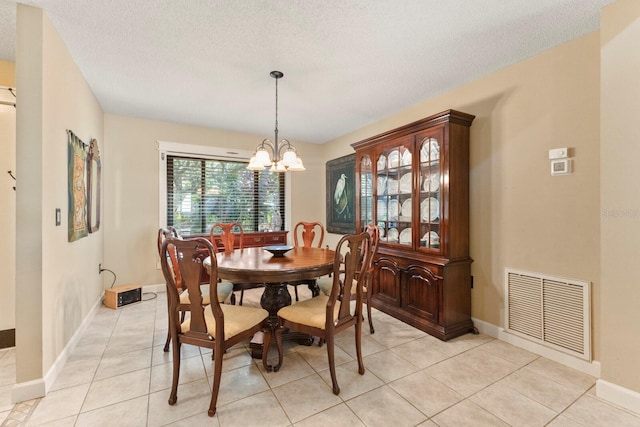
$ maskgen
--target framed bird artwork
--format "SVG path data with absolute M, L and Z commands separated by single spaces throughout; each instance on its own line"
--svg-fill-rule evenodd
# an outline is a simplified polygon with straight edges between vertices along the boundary
M 327 232 L 339 234 L 350 234 L 355 233 L 355 221 L 356 217 L 355 206 L 355 153 L 335 159 L 331 160 L 326 163 L 326 226 Z

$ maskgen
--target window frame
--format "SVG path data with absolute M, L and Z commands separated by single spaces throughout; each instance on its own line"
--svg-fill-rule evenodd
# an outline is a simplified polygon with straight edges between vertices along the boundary
M 232 149 L 220 147 L 201 145 L 188 144 L 163 141 L 158 140 L 158 175 L 159 179 L 158 186 L 158 228 L 167 228 L 167 155 L 175 156 L 196 157 L 206 159 L 220 160 L 239 161 L 248 163 L 253 151 L 238 149 Z M 283 230 L 291 230 L 291 172 L 287 170 L 285 177 L 285 206 Z

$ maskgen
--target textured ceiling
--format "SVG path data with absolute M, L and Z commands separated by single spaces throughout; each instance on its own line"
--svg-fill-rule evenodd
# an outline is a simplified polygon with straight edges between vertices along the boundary
M 279 82 L 279 137 L 314 143 L 325 142 L 598 28 L 600 8 L 614 0 L 289 0 L 29 0 L 22 3 L 44 8 L 106 112 L 252 133 L 267 137 L 273 135 L 275 108 L 275 84 L 268 72 L 279 69 L 286 75 Z M 0 0 L 0 59 L 15 60 L 15 2 Z

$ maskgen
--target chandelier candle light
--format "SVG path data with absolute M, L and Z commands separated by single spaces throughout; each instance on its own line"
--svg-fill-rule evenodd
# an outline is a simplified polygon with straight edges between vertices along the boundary
M 270 171 L 282 172 L 291 171 L 305 171 L 301 158 L 297 154 L 295 147 L 287 139 L 278 140 L 278 80 L 285 75 L 279 71 L 271 71 L 270 76 L 276 80 L 276 84 L 275 135 L 274 140 L 264 139 L 261 144 L 257 147 L 256 151 L 251 158 L 247 169 L 252 170 L 263 170 L 265 167 L 270 166 Z

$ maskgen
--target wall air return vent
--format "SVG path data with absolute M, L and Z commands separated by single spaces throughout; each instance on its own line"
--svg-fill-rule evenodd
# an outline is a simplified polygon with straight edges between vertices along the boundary
M 590 283 L 577 280 L 553 277 L 540 274 L 509 269 L 505 269 L 505 328 L 509 332 L 546 346 L 591 361 L 590 295 Z

